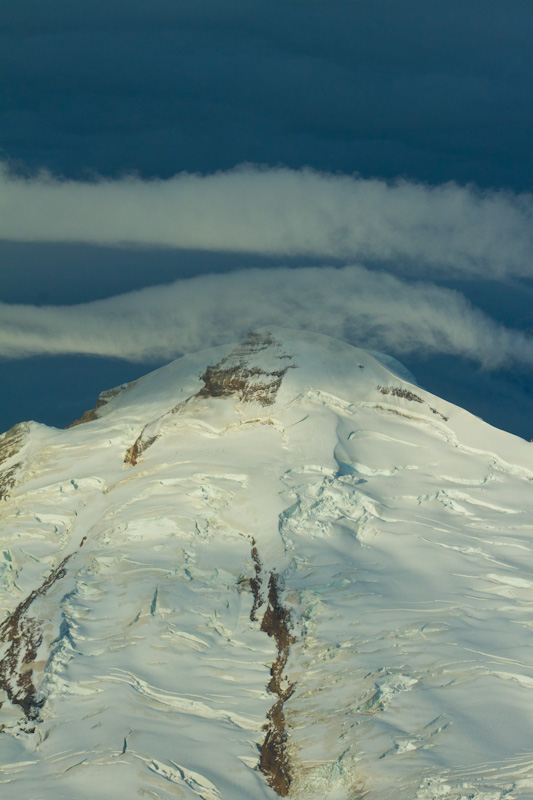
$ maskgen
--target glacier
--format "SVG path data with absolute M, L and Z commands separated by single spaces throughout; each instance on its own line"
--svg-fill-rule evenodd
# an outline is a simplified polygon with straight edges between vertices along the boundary
M 533 797 L 533 758 L 530 735 L 533 706 L 532 610 L 533 606 L 533 446 L 422 390 L 396 361 L 318 334 L 269 327 L 248 335 L 242 342 L 186 356 L 134 382 L 102 393 L 95 409 L 65 431 L 25 422 L 0 437 L 0 792 L 2 800 L 115 800 L 119 798 L 257 800 L 282 796 L 315 800 L 524 800 Z

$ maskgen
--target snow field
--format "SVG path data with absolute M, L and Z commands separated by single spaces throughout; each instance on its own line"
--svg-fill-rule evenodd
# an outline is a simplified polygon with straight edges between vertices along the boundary
M 64 571 L 20 613 L 21 625 L 33 624 L 43 638 L 30 659 L 21 651 L 9 688 L 0 691 L 0 792 L 7 799 L 47 800 L 131 797 L 251 800 L 278 796 L 258 767 L 267 716 L 277 699 L 268 689 L 277 642 L 260 627 L 268 602 L 268 576 L 278 575 L 283 606 L 290 614 L 292 637 L 283 684 L 294 688 L 282 705 L 292 797 L 337 800 L 496 800 L 533 797 L 533 759 L 528 747 L 532 707 L 533 663 L 531 658 L 533 463 L 531 445 L 498 430 L 404 381 L 394 364 L 325 337 L 272 329 L 271 341 L 247 357 L 256 389 L 263 376 L 290 362 L 272 404 L 198 395 L 207 364 L 236 365 L 228 347 L 181 359 L 121 390 L 99 410 L 100 418 L 61 432 L 30 423 L 23 450 L 8 459 L 7 466 L 21 459 L 14 488 L 1 507 L 0 605 L 8 621 L 68 555 Z M 32 722 L 11 695 L 29 670 L 41 707 Z M 136 464 L 125 463 L 126 454 L 140 435 L 146 445 Z M 259 579 L 257 618 L 252 620 L 254 575 Z M 260 559 L 260 573 L 254 567 L 254 542 Z

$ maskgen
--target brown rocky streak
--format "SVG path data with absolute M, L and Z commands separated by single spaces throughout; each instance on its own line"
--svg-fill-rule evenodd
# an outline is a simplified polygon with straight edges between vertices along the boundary
M 0 641 L 9 643 L 9 647 L 0 662 L 0 689 L 4 690 L 11 703 L 20 706 L 28 723 L 37 722 L 44 700 L 38 697 L 38 691 L 33 681 L 33 672 L 32 665 L 36 660 L 38 649 L 42 642 L 42 621 L 29 615 L 28 611 L 36 599 L 43 596 L 60 580 L 66 575 L 66 565 L 77 551 L 65 557 L 37 589 L 33 590 L 0 625 Z M 85 535 L 80 542 L 80 548 L 87 542 Z M 25 732 L 32 732 L 35 727 L 28 727 Z
M 131 383 L 109 390 L 102 392 L 98 397 L 95 405 L 92 409 L 85 411 L 79 419 L 75 420 L 67 426 L 67 429 L 98 419 L 99 417 L 98 411 L 108 403 L 122 391 L 135 385 L 138 381 L 132 381 Z
M 399 387 L 385 387 L 377 385 L 378 390 L 385 395 L 391 394 L 390 395 L 402 398 L 406 400 L 423 404 L 426 402 L 423 399 L 409 390 Z M 436 409 L 434 407 L 428 406 L 431 412 L 436 415 L 441 417 L 446 422 L 448 418 Z
M 11 490 L 13 489 L 16 483 L 16 476 L 22 466 L 22 462 L 18 462 L 9 468 L 4 470 L 0 471 L 0 500 L 7 500 L 10 495 Z
M 377 386 L 378 390 L 385 395 L 390 394 L 390 395 L 406 399 L 413 402 L 424 403 L 424 400 L 420 397 L 412 392 L 401 387 L 391 387 Z
M 268 691 L 277 698 L 267 714 L 267 722 L 264 726 L 265 737 L 260 747 L 259 769 L 265 776 L 270 787 L 283 797 L 288 795 L 292 779 L 290 761 L 287 749 L 288 737 L 283 703 L 293 695 L 295 684 L 284 681 L 284 672 L 290 652 L 291 645 L 295 642 L 295 637 L 290 633 L 291 623 L 290 612 L 282 606 L 280 595 L 280 578 L 275 572 L 271 572 L 268 581 L 268 597 L 267 606 L 262 619 L 260 629 L 275 640 L 278 654 L 271 667 L 271 677 L 267 687 Z M 262 566 L 255 540 L 252 539 L 252 559 L 254 564 L 255 576 L 250 581 L 254 602 L 250 616 L 252 620 L 256 620 L 258 607 L 262 604 L 261 591 Z
M 16 425 L 0 436 L 0 464 L 6 463 L 20 452 L 25 443 L 28 427 L 26 423 L 22 423 Z M 0 500 L 7 500 L 11 491 L 16 483 L 17 475 L 22 466 L 22 462 L 20 461 L 0 470 Z
M 142 432 L 136 440 L 131 448 L 128 450 L 124 459 L 124 463 L 128 463 L 132 466 L 136 465 L 142 454 L 149 447 L 156 441 L 156 436 L 150 438 L 143 441 Z
M 215 365 L 208 366 L 202 377 L 205 386 L 199 391 L 197 396 L 204 397 L 224 398 L 235 395 L 243 402 L 251 402 L 255 401 L 264 406 L 273 404 L 285 373 L 295 365 L 288 365 L 277 370 L 266 371 L 258 367 L 248 366 L 247 362 L 250 356 L 277 343 L 270 334 L 263 335 L 250 332 L 244 340 L 232 350 L 230 354 Z M 278 356 L 279 360 L 292 357 L 285 354 Z
M 252 558 L 255 572 L 255 576 L 249 580 L 254 600 L 250 615 L 251 621 L 257 621 L 257 612 L 262 603 L 261 592 L 261 579 L 262 569 L 258 551 L 255 540 L 252 537 Z

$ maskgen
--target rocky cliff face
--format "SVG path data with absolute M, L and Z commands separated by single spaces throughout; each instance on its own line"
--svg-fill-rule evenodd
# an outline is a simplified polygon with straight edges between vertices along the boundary
M 193 798 L 239 800 L 274 797 L 397 800 L 528 798 L 533 794 L 533 763 L 524 750 L 530 725 L 533 676 L 529 648 L 532 583 L 533 462 L 531 445 L 499 431 L 405 381 L 400 367 L 324 336 L 273 329 L 252 334 L 236 345 L 185 357 L 131 384 L 103 394 L 105 402 L 65 432 L 27 422 L 0 438 L 2 479 L 0 571 L 0 779 L 2 798 Z

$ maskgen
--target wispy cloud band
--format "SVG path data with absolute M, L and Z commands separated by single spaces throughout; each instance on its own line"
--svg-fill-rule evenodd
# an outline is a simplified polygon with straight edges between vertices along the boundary
M 118 180 L 97 179 L 93 182 L 63 181 L 44 173 L 32 178 L 15 177 L 5 167 L 0 173 L 0 238 L 23 241 L 61 241 L 119 245 L 125 243 L 141 245 L 282 255 L 303 255 L 363 263 L 382 262 L 390 268 L 410 275 L 496 278 L 533 275 L 533 198 L 529 195 L 480 191 L 451 184 L 434 187 L 402 181 L 392 183 L 315 172 L 311 170 L 267 169 L 244 165 L 233 170 L 204 176 L 184 173 L 167 180 L 142 180 L 131 176 Z
M 441 353 L 465 356 L 489 369 L 505 366 L 532 367 L 533 363 L 533 341 L 526 335 L 503 327 L 475 308 L 459 293 L 425 283 L 410 283 L 386 273 L 348 265 L 339 269 L 329 267 L 294 269 L 252 269 L 220 275 L 205 275 L 164 286 L 152 287 L 99 301 L 75 306 L 39 307 L 23 305 L 0 305 L 0 339 L 4 356 L 13 358 L 39 354 L 81 353 L 114 356 L 132 360 L 172 357 L 236 339 L 248 330 L 270 324 L 319 331 L 361 346 L 382 350 L 396 355 Z

